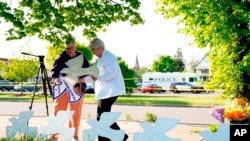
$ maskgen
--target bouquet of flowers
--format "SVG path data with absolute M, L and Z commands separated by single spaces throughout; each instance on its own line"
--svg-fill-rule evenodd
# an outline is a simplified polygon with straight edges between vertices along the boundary
M 228 105 L 227 105 L 223 108 L 215 108 L 213 112 L 212 111 L 212 116 L 218 120 L 222 123 L 224 123 L 224 119 L 226 119 L 230 121 L 231 122 L 235 122 L 239 121 L 239 122 L 246 119 L 250 118 L 250 105 L 248 101 L 245 97 L 236 97 L 238 98 L 234 98 L 232 102 Z

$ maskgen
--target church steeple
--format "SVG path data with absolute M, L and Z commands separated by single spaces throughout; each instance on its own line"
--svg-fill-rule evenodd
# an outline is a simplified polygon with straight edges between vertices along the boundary
M 136 59 L 135 64 L 133 69 L 135 70 L 133 71 L 139 71 L 140 69 L 138 58 L 137 53 L 136 55 Z

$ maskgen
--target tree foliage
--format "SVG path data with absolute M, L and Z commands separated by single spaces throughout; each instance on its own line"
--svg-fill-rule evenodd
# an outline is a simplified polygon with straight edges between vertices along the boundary
M 163 14 L 166 19 L 177 17 L 179 18 L 179 23 L 186 25 L 179 31 L 195 38 L 193 42 L 200 47 L 210 47 L 209 57 L 211 65 L 210 72 L 211 77 L 210 81 L 212 86 L 220 86 L 225 89 L 226 94 L 242 95 L 250 99 L 250 51 L 249 53 L 250 45 L 250 39 L 249 24 L 250 18 L 249 14 L 250 8 L 250 0 L 215 0 L 211 1 L 203 0 L 194 0 L 190 1 L 182 0 L 157 0 L 157 11 Z
M 48 71 L 51 70 L 57 56 L 63 52 L 65 48 L 63 47 L 61 47 L 49 45 L 48 47 L 47 45 L 47 55 L 45 56 L 46 68 Z
M 24 82 L 28 81 L 28 79 L 34 78 L 38 71 L 38 65 L 37 61 L 30 59 L 21 59 L 15 58 L 17 59 L 9 59 L 7 64 L 3 67 L 2 68 L 2 72 L 3 72 L 2 76 L 3 78 L 17 82 Z
M 127 93 L 131 93 L 134 87 L 135 88 L 136 86 L 134 78 L 134 72 L 131 68 L 130 70 L 128 66 L 126 63 L 121 57 L 117 57 L 118 59 L 119 65 L 121 69 L 122 74 L 124 79 L 126 90 Z
M 192 55 L 188 61 L 187 62 L 187 67 L 188 65 L 190 69 L 194 72 L 196 67 L 200 62 L 202 59 L 198 59 L 200 58 L 197 56 Z M 203 56 L 205 57 L 208 55 Z
M 140 78 L 142 78 L 142 74 L 150 71 L 147 67 L 141 67 L 138 72 L 139 73 L 137 73 Z
M 46 66 L 47 70 L 51 70 L 55 60 L 58 55 L 62 53 L 65 49 L 64 47 L 60 46 L 54 46 L 51 45 L 47 46 L 47 48 L 48 52 L 45 58 L 46 62 Z M 77 42 L 76 45 L 78 51 L 84 54 L 88 61 L 91 61 L 93 57 L 93 55 L 91 51 L 85 44 Z
M 77 42 L 76 45 L 78 51 L 84 54 L 88 61 L 91 61 L 93 57 L 93 55 L 91 51 L 88 46 L 83 43 L 81 43 Z
M 178 46 L 176 54 L 174 55 L 175 69 L 176 72 L 180 72 L 184 71 L 185 67 L 183 56 L 180 46 L 179 48 Z
M 0 79 L 2 79 L 2 76 L 5 64 L 4 61 L 0 61 Z
M 81 30 L 83 35 L 87 37 L 92 37 L 96 36 L 96 32 L 101 30 L 105 31 L 105 28 L 113 22 L 125 21 L 129 21 L 131 25 L 140 24 L 144 22 L 137 11 L 141 3 L 137 0 L 120 0 L 119 3 L 112 0 L 24 0 L 16 1 L 9 0 L 5 1 L 0 1 L 0 19 L 4 19 L 4 21 L 13 25 L 7 32 L 7 40 L 12 40 L 19 39 L 23 38 L 27 36 L 37 36 L 41 39 L 46 40 L 55 45 L 62 45 L 64 39 L 72 36 L 72 32 L 77 28 Z
M 166 55 L 163 55 L 159 56 L 159 58 L 153 61 L 152 69 L 150 70 L 157 72 L 174 72 L 175 70 L 175 66 L 176 66 L 174 61 L 171 56 Z

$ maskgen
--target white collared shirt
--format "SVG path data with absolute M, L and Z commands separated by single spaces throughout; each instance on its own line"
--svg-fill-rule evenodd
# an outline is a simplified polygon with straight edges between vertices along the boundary
M 117 57 L 107 50 L 104 50 L 102 56 L 98 59 L 97 66 L 98 70 L 99 68 L 99 74 L 98 78 L 95 82 L 95 93 L 96 99 L 101 100 L 99 99 L 104 99 L 112 97 L 126 94 L 125 85 L 123 77 L 121 71 L 117 58 Z

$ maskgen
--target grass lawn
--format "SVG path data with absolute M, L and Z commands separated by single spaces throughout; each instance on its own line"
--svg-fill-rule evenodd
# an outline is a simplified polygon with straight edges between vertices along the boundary
M 203 107 L 214 106 L 223 105 L 228 101 L 219 97 L 213 96 L 195 96 L 197 95 L 191 96 L 182 96 L 176 95 L 178 96 L 125 96 L 119 97 L 119 98 L 116 102 L 116 104 L 131 104 L 131 103 L 135 105 L 150 105 L 169 106 L 199 106 Z
M 193 96 L 177 95 L 166 95 L 162 96 L 148 95 L 133 95 L 127 96 L 129 95 L 119 97 L 115 104 L 119 104 L 138 105 L 147 105 L 168 106 L 196 106 L 205 107 L 223 105 L 228 101 L 224 99 L 223 100 L 220 96 L 212 95 L 196 95 L 194 94 Z M 4 94 L 0 94 L 0 101 L 7 101 L 26 102 L 31 101 L 32 97 L 32 94 L 26 94 L 21 96 L 16 94 L 10 94 L 2 93 Z M 86 94 L 84 99 L 84 103 L 96 103 L 96 101 L 93 94 Z M 45 102 L 45 97 L 41 94 L 36 94 L 34 98 L 34 102 Z M 52 102 L 52 98 L 49 94 L 47 98 L 48 102 Z

